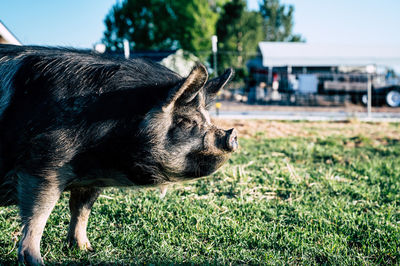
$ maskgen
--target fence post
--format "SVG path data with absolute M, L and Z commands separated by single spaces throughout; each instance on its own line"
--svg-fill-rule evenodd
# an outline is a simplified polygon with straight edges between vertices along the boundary
M 371 118 L 372 106 L 372 87 L 371 76 L 372 75 L 368 74 L 367 91 L 367 110 L 368 118 Z

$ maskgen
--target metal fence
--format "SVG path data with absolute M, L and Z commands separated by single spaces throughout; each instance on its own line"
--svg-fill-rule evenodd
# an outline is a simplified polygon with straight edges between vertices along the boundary
M 255 111 L 258 115 L 275 117 L 278 112 L 283 120 L 285 111 L 289 119 L 303 119 L 296 114 L 303 114 L 302 117 L 313 117 L 317 116 L 321 118 L 328 117 L 334 121 L 336 116 L 340 120 L 351 118 L 358 118 L 367 120 L 392 121 L 400 121 L 400 83 L 394 78 L 388 78 L 383 75 L 363 73 L 343 73 L 315 72 L 313 73 L 286 73 L 279 75 L 274 72 L 271 76 L 267 73 L 251 78 L 246 82 L 240 82 L 233 84 L 229 90 L 225 90 L 220 96 L 219 100 L 223 103 L 218 113 L 222 115 L 237 114 L 242 111 L 242 114 L 248 114 L 249 119 Z

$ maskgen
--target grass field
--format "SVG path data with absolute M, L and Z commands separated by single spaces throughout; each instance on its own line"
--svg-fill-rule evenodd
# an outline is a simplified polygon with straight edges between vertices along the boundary
M 158 189 L 133 190 L 123 189 L 107 189 L 95 204 L 89 223 L 88 235 L 96 252 L 90 253 L 67 249 L 65 242 L 69 217 L 68 206 L 68 193 L 64 194 L 50 217 L 44 235 L 41 248 L 45 261 L 49 263 L 148 263 L 267 264 L 400 264 L 400 124 L 336 123 L 242 121 L 225 121 L 226 125 L 236 124 L 243 136 L 240 140 L 240 149 L 223 168 L 210 178 L 171 187 L 165 198 L 160 200 Z M 15 207 L 0 208 L 0 263 L 16 262 L 16 247 L 19 229 L 18 211 Z

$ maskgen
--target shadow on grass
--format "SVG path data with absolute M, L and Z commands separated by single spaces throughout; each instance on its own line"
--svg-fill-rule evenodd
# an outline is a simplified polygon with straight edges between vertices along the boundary
M 18 265 L 17 259 L 16 258 L 14 259 L 6 258 L 8 259 L 0 258 L 0 265 Z

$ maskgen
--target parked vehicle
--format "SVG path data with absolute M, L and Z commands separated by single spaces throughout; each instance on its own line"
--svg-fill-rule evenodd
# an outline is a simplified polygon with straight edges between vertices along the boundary
M 355 104 L 362 104 L 366 105 L 368 101 L 368 79 L 371 83 L 372 95 L 372 105 L 386 105 L 392 107 L 400 107 L 400 79 L 395 76 L 389 71 L 386 75 L 380 74 L 369 74 L 367 67 L 349 67 L 344 70 L 338 67 L 326 67 L 322 66 L 318 67 L 275 67 L 270 69 L 253 66 L 249 68 L 251 80 L 254 84 L 248 84 L 249 88 L 258 86 L 262 83 L 266 83 L 266 101 L 272 100 L 271 96 L 272 92 L 278 92 L 280 95 L 279 99 L 290 99 L 291 104 L 298 101 L 291 99 L 310 98 L 315 98 L 316 95 L 339 96 L 344 101 L 350 100 Z M 337 97 L 325 97 L 330 98 L 336 101 Z M 279 85 L 274 87 L 275 82 L 278 81 Z
M 366 105 L 368 100 L 368 74 L 323 74 L 317 75 L 319 80 L 318 87 L 318 94 L 341 95 L 345 94 L 350 95 L 353 103 L 361 103 Z M 385 104 L 391 107 L 400 107 L 400 85 L 388 84 L 383 76 L 379 75 L 374 75 L 370 77 L 372 93 L 372 105 L 383 105 Z

